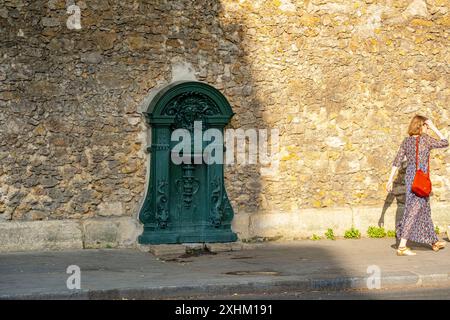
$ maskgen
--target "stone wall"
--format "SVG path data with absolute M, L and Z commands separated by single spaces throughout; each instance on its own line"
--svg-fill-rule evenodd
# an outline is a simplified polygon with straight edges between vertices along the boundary
M 446 136 L 449 131 L 449 54 L 450 0 L 376 0 L 355 1 L 233 0 L 63 1 L 0 0 L 0 222 L 17 221 L 83 219 L 127 216 L 135 220 L 144 194 L 148 157 L 145 150 L 147 144 L 146 129 L 141 113 L 155 90 L 177 79 L 187 78 L 207 82 L 223 92 L 236 114 L 229 128 L 278 128 L 280 133 L 279 168 L 263 172 L 260 165 L 232 165 L 226 167 L 227 189 L 236 214 L 300 214 L 304 209 L 319 208 L 328 211 L 359 208 L 379 208 L 380 216 L 384 206 L 404 203 L 404 188 L 399 177 L 392 197 L 387 197 L 384 188 L 391 164 L 411 118 L 417 111 L 432 118 Z M 450 200 L 450 152 L 441 150 L 432 152 L 433 203 L 445 206 Z M 73 3 L 81 9 L 81 30 L 69 29 L 66 23 L 71 14 L 65 11 Z

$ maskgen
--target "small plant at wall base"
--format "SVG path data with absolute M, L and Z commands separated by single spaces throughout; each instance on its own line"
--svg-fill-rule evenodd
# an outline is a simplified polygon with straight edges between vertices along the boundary
M 386 236 L 386 232 L 384 228 L 383 227 L 379 227 L 369 226 L 369 227 L 367 231 L 367 235 L 371 238 L 382 238 Z
M 436 234 L 440 234 L 440 230 L 438 226 L 435 226 L 435 232 Z
M 395 238 L 396 237 L 396 233 L 395 230 L 388 230 L 387 233 L 387 237 L 391 238 Z
M 313 234 L 310 238 L 310 240 L 320 240 L 321 238 L 321 237 L 315 234 Z
M 349 239 L 357 239 L 361 238 L 361 234 L 359 230 L 353 227 L 350 229 L 345 231 L 344 238 Z
M 335 238 L 333 230 L 334 229 L 328 228 L 326 233 L 325 234 L 326 238 L 330 240 L 335 240 Z

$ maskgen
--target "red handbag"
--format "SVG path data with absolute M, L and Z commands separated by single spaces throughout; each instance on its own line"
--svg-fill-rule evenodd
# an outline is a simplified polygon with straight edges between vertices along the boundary
M 415 194 L 420 197 L 428 197 L 430 194 L 432 189 L 432 185 L 429 176 L 430 171 L 429 160 L 429 156 L 428 159 L 428 171 L 426 175 L 421 169 L 419 169 L 418 161 L 419 147 L 419 135 L 416 139 L 416 173 L 413 182 L 411 190 Z

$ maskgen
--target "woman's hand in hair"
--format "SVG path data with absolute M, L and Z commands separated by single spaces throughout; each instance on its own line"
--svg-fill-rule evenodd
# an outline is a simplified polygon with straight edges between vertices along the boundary
M 426 123 L 430 129 L 435 132 L 438 137 L 442 140 L 443 139 L 445 139 L 444 135 L 441 133 L 430 119 L 428 119 L 425 121 L 425 125 Z

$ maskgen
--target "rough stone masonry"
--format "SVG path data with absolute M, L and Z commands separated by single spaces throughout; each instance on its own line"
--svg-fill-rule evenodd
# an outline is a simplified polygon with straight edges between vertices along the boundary
M 236 214 L 233 226 L 242 239 L 257 236 L 300 238 L 332 228 L 338 236 L 353 225 L 364 231 L 370 225 L 384 224 L 391 230 L 404 202 L 404 186 L 399 177 L 391 197 L 385 193 L 385 184 L 392 161 L 412 116 L 417 112 L 430 116 L 446 136 L 449 132 L 450 0 L 304 0 L 233 0 L 62 1 L 0 0 L 0 251 L 134 245 L 141 228 L 136 217 L 145 193 L 148 133 L 141 114 L 155 90 L 177 79 L 193 79 L 206 82 L 222 91 L 236 112 L 229 128 L 278 128 L 280 145 L 276 158 L 280 163 L 277 170 L 263 170 L 260 165 L 230 165 L 225 168 L 227 191 Z M 432 209 L 436 224 L 444 228 L 450 224 L 450 152 L 433 151 L 431 161 L 433 186 Z M 71 15 L 66 9 L 75 4 L 80 10 L 81 29 L 68 29 L 67 21 Z

